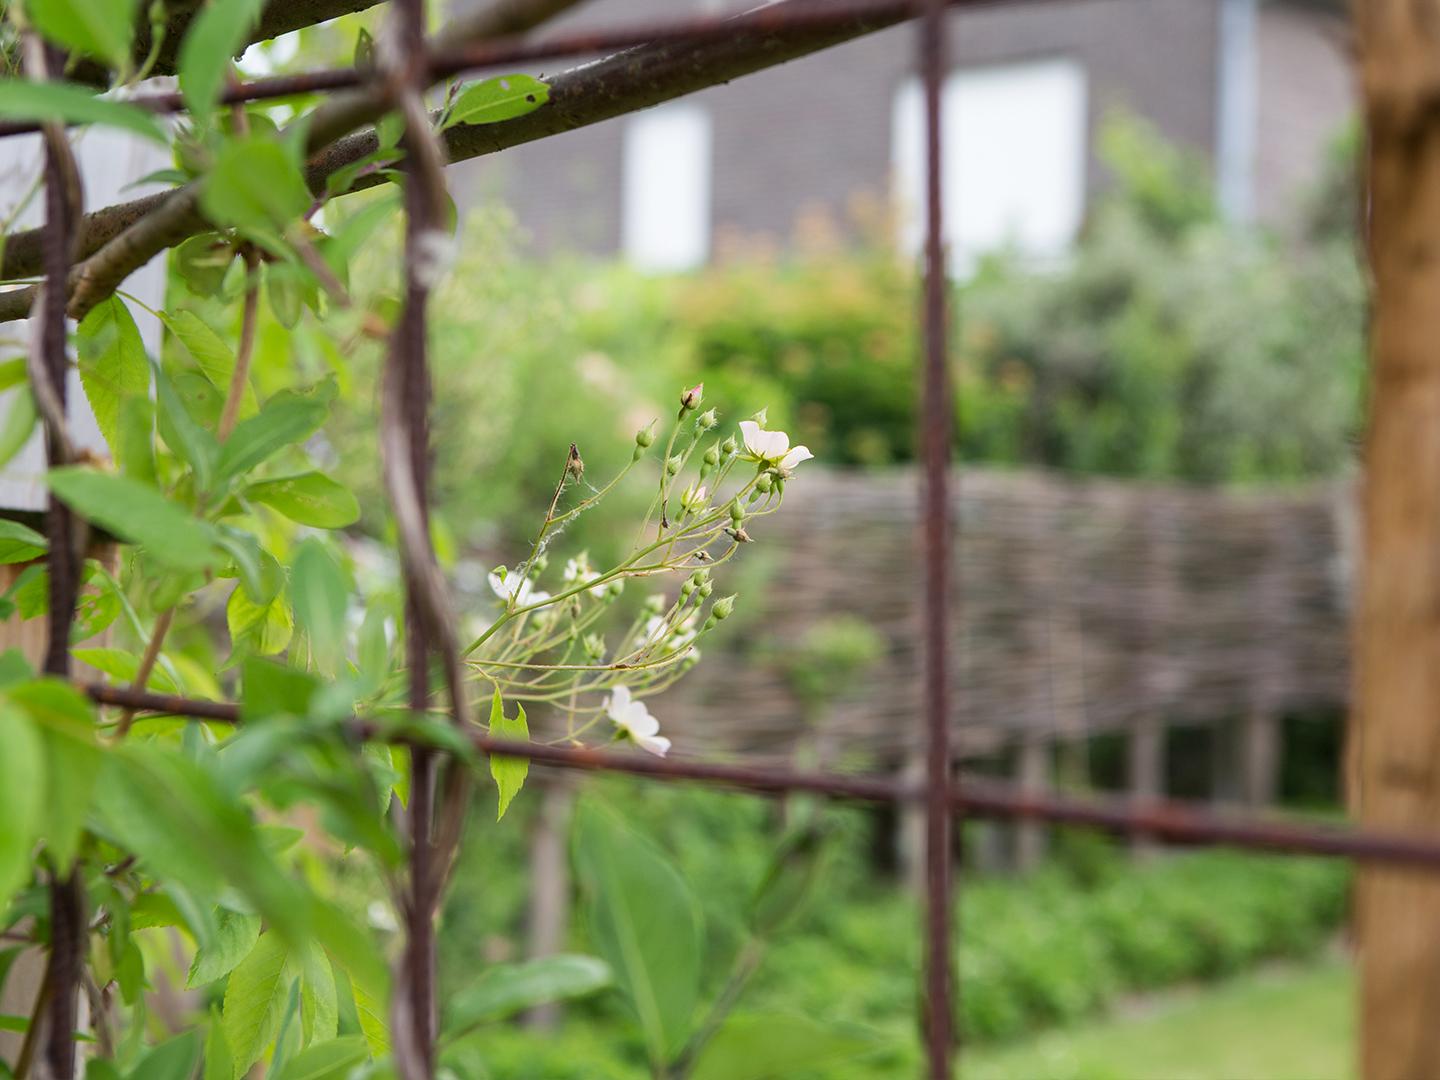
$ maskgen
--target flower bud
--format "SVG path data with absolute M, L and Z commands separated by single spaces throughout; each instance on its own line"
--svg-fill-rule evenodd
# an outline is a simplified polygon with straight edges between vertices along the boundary
M 715 409 L 711 408 L 700 415 L 697 419 L 698 425 L 701 430 L 710 430 L 717 426 L 718 422 L 718 415 Z
M 681 585 L 680 593 L 682 600 L 687 600 L 694 591 L 696 587 L 692 580 L 688 579 Z
M 673 455 L 666 461 L 665 470 L 667 475 L 672 476 L 676 475 L 679 471 L 683 463 L 682 455 Z
M 699 587 L 698 592 L 699 596 L 703 599 L 707 598 L 713 593 L 713 583 L 707 580 Z
M 652 425 L 637 431 L 634 438 L 636 445 L 641 448 L 647 448 L 653 444 L 655 438 Z
M 732 594 L 715 601 L 711 610 L 712 615 L 718 620 L 723 620 L 729 617 L 733 612 L 736 598 L 736 594 Z
M 767 408 L 762 408 L 753 415 L 750 419 L 756 423 L 762 428 L 766 427 L 768 423 Z
M 703 381 L 683 392 L 680 399 L 682 416 L 685 412 L 698 408 L 703 399 Z
M 742 527 L 732 527 L 725 530 L 728 535 L 737 543 L 747 543 L 752 542 L 747 532 Z
M 743 522 L 745 516 L 744 511 L 737 496 L 729 505 L 729 516 L 733 524 L 737 527 Z
M 713 446 L 708 448 L 702 458 L 704 465 L 711 468 L 719 464 L 719 449 Z
M 728 458 L 738 452 L 738 444 L 732 435 L 725 439 L 721 446 L 721 453 Z
M 760 475 L 756 482 L 756 490 L 761 493 L 766 494 L 770 493 L 773 487 L 773 480 L 771 474 L 767 472 Z
M 606 647 L 603 637 L 596 633 L 585 634 L 582 644 L 586 655 L 590 660 L 598 662 L 604 658 L 606 651 Z

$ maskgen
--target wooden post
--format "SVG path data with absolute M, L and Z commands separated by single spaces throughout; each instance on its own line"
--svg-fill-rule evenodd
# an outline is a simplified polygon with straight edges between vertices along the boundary
M 534 959 L 564 952 L 570 919 L 571 884 L 567 846 L 570 819 L 574 800 L 574 780 L 562 772 L 546 778 L 541 795 L 539 814 L 531 840 L 530 864 L 531 874 L 531 900 L 528 929 L 528 957 Z M 551 1003 L 535 1007 L 526 1014 L 525 1025 L 535 1030 L 553 1030 L 561 1020 L 561 1005 Z
M 1165 795 L 1165 728 L 1162 718 L 1156 713 L 1147 712 L 1138 717 L 1130 729 L 1128 742 L 1127 785 L 1130 797 L 1137 801 L 1153 801 Z M 1155 846 L 1140 836 L 1132 840 L 1132 849 L 1138 854 L 1148 854 Z
M 1041 738 L 1029 737 L 1019 745 L 1017 767 L 1017 780 L 1020 787 L 1027 792 L 1042 793 L 1050 791 L 1052 787 L 1051 745 Z M 1016 868 L 1023 871 L 1034 868 L 1043 859 L 1046 850 L 1047 826 L 1036 821 L 1021 821 L 1015 827 L 1015 856 Z
M 1351 795 L 1365 827 L 1440 834 L 1440 107 L 1440 0 L 1357 0 L 1355 10 L 1368 136 L 1369 251 L 1374 290 L 1370 327 L 1371 413 L 1366 443 L 1362 569 L 1355 632 L 1356 682 L 1350 736 Z M 1361 969 L 1360 1062 L 1366 1080 L 1415 1080 L 1440 1076 L 1440 1028 L 1434 1004 L 1440 1000 L 1440 875 L 1368 864 L 1360 868 L 1356 910 Z

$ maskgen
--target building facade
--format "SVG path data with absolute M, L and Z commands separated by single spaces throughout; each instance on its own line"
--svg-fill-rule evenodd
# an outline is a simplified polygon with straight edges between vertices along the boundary
M 949 17 L 951 73 L 945 89 L 949 239 L 961 263 L 1003 243 L 1043 256 L 1063 249 L 1080 229 L 1086 208 L 1107 182 L 1096 139 L 1108 115 L 1120 110 L 1142 117 L 1167 139 L 1197 152 L 1213 169 L 1222 202 L 1235 217 L 1277 221 L 1315 176 L 1323 151 L 1351 113 L 1353 96 L 1345 49 L 1346 24 L 1331 6 L 1298 0 L 1036 0 L 954 11 Z M 653 109 L 459 166 L 457 190 L 468 205 L 497 197 L 511 207 L 539 250 L 622 255 L 645 269 L 676 270 L 699 265 L 746 243 L 788 245 L 805 222 L 825 218 L 844 227 L 857 218 L 857 206 L 886 208 L 899 245 L 914 246 L 920 179 L 920 100 L 914 76 L 914 26 L 902 26 Z M 611 25 L 745 9 L 753 3 L 726 0 L 593 0 L 554 28 Z

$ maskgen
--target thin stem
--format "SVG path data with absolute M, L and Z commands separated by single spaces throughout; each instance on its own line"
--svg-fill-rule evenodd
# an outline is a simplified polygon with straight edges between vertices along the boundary
M 248 387 L 258 318 L 259 294 L 259 258 L 252 245 L 246 244 L 241 251 L 247 267 L 247 288 L 245 294 L 240 335 L 235 363 L 217 430 L 217 441 L 224 443 L 234 430 L 245 391 Z
M 137 670 L 131 689 L 144 692 L 159 658 L 165 638 L 173 621 L 175 607 L 171 606 L 160 613 Z M 133 708 L 126 708 L 118 722 L 115 736 L 116 740 L 123 740 L 128 734 L 133 724 L 137 709 Z

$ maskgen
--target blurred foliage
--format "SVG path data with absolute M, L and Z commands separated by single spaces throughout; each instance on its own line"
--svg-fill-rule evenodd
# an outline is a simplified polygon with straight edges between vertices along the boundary
M 1131 862 L 1113 842 L 1062 843 L 1052 864 L 1024 876 L 970 876 L 965 887 L 959 950 L 962 1032 L 969 1041 L 992 1043 L 1103 1012 L 1123 994 L 1227 976 L 1269 959 L 1314 957 L 1328 944 L 1344 918 L 1349 870 L 1341 862 L 1212 851 Z M 912 900 L 874 873 L 870 858 L 879 817 L 859 810 L 831 808 L 823 812 L 832 837 L 826 877 L 804 914 L 776 940 L 746 999 L 746 1010 L 795 1014 L 869 1030 L 878 1050 L 862 1063 L 802 1075 L 849 1078 L 912 1075 L 920 1065 L 912 1009 L 920 945 L 920 925 Z M 777 807 L 741 796 L 635 785 L 607 778 L 594 784 L 609 804 L 669 854 L 697 896 L 706 926 L 706 993 L 712 992 L 745 936 L 746 902 L 773 849 Z M 643 1068 L 644 1050 L 615 993 L 608 993 L 571 1007 L 560 1031 L 540 1038 L 513 1028 L 490 1028 L 474 1046 L 490 1077 L 625 1077 Z M 525 899 L 522 846 L 515 833 L 476 819 L 444 926 L 443 949 L 455 978 L 482 949 L 493 959 L 520 947 Z M 576 918 L 572 947 L 588 952 L 583 920 Z
M 1203 167 L 1134 120 L 1116 116 L 1106 126 L 1101 146 L 1115 183 L 1094 207 L 1081 238 L 1067 257 L 1044 267 L 1004 252 L 990 258 L 954 293 L 960 454 L 966 461 L 1206 483 L 1288 482 L 1335 474 L 1348 463 L 1360 415 L 1363 359 L 1363 285 L 1353 251 L 1353 138 L 1338 140 L 1329 166 L 1289 234 L 1234 229 L 1219 221 Z M 916 297 L 912 272 L 878 240 L 853 250 L 820 249 L 721 265 L 678 278 L 651 278 L 608 263 L 527 259 L 513 223 L 493 209 L 468 223 L 459 268 L 435 304 L 436 401 L 437 499 L 462 540 L 484 543 L 511 519 L 527 520 L 552 487 L 572 438 L 584 453 L 624 445 L 633 431 L 670 412 L 672 387 L 701 380 L 740 417 L 768 402 L 771 420 L 832 465 L 884 466 L 909 461 L 915 443 Z M 360 494 L 370 528 L 381 520 L 378 470 L 362 433 L 373 429 L 375 357 L 362 344 L 349 359 L 355 375 L 347 409 L 332 425 L 332 442 L 348 449 L 336 471 Z M 379 242 L 359 278 L 362 295 L 388 277 L 392 247 Z M 608 519 L 598 514 L 584 526 L 603 546 Z M 620 463 L 596 459 L 597 476 Z

